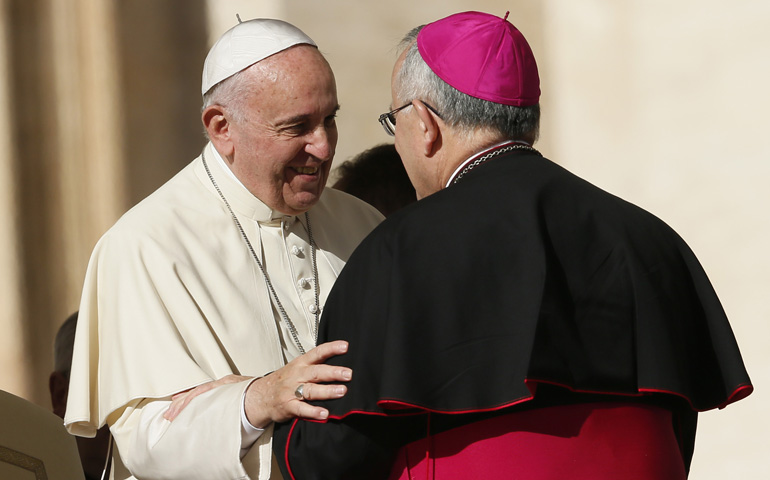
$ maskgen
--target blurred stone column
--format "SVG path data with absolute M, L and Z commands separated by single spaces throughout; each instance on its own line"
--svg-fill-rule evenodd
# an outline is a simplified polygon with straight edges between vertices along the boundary
M 2 109 L 2 161 L 4 189 L 0 212 L 9 219 L 2 238 L 4 255 L 12 255 L 2 263 L 11 265 L 1 271 L 4 298 L 0 326 L 14 345 L 4 350 L 4 369 L 1 387 L 45 405 L 47 396 L 47 376 L 52 368 L 52 335 L 70 311 L 76 309 L 88 253 L 98 232 L 122 210 L 126 202 L 120 179 L 123 175 L 122 137 L 116 92 L 119 88 L 115 65 L 114 15 L 111 2 L 88 0 L 64 2 L 53 0 L 6 0 L 2 5 L 3 42 Z
M 56 330 L 69 314 L 77 309 L 89 255 L 99 237 L 129 208 L 157 188 L 198 155 L 204 143 L 200 121 L 200 77 L 208 33 L 205 0 L 0 0 L 0 139 L 0 220 L 4 226 L 0 238 L 0 286 L 4 295 L 0 312 L 0 361 L 0 387 L 44 406 L 48 406 L 47 378 L 52 368 L 52 345 Z
M 0 292 L 0 333 L 0 363 L 7 372 L 0 382 L 0 389 L 20 391 L 22 384 L 22 372 L 6 367 L 18 364 L 23 357 L 23 346 L 18 342 L 21 337 L 21 312 L 20 289 L 21 275 L 18 255 L 17 220 L 14 176 L 15 168 L 15 146 L 9 128 L 11 124 L 11 109 L 10 94 L 13 86 L 10 77 L 9 38 L 11 34 L 8 16 L 4 13 L 8 10 L 7 1 L 0 1 L 0 227 Z

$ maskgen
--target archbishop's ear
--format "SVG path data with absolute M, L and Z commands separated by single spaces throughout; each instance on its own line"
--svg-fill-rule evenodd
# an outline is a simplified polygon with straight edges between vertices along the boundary
M 439 127 L 439 119 L 421 100 L 414 100 L 412 104 L 419 119 L 419 127 L 421 130 L 423 150 L 423 154 L 427 157 L 433 156 L 441 144 L 441 131 Z
M 202 111 L 202 122 L 210 140 L 220 154 L 224 157 L 228 157 L 232 156 L 233 148 L 231 127 L 231 123 L 224 109 L 221 105 L 214 104 L 209 106 Z

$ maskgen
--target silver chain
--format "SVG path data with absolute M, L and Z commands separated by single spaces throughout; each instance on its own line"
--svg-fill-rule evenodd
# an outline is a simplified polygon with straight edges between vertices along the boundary
M 205 158 L 205 154 L 202 153 L 202 162 L 209 178 L 227 208 L 248 248 L 252 256 L 256 262 L 261 272 L 277 308 L 293 339 L 301 354 L 306 354 L 305 350 L 300 341 L 298 333 L 295 326 L 288 316 L 281 302 L 280 301 L 269 277 L 246 234 L 229 203 L 222 192 L 210 171 Z M 311 251 L 311 258 L 313 273 L 313 277 L 315 300 L 315 312 L 314 339 L 317 343 L 317 340 L 320 316 L 318 275 L 316 259 L 316 245 L 313 236 L 308 212 L 305 212 L 305 217 Z
M 512 144 L 493 151 L 477 159 L 466 166 L 455 178 L 451 184 L 455 184 L 467 173 L 474 168 L 490 159 L 500 154 L 509 152 L 516 149 L 527 150 L 540 154 L 540 152 L 531 146 L 522 144 Z

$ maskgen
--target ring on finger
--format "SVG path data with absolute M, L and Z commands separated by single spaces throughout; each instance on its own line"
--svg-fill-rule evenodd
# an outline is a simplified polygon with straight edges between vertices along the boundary
M 306 399 L 304 395 L 304 388 L 305 384 L 300 384 L 296 389 L 294 393 L 295 397 L 300 400 L 304 400 Z

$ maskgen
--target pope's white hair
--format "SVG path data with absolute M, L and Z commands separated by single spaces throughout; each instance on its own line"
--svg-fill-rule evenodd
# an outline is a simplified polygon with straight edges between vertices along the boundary
M 213 105 L 218 105 L 224 108 L 226 112 L 230 117 L 230 121 L 237 124 L 241 124 L 248 121 L 248 116 L 246 112 L 245 104 L 249 94 L 249 88 L 253 81 L 253 74 L 252 69 L 256 66 L 254 65 L 240 71 L 216 84 L 207 92 L 203 96 L 203 102 L 202 111 Z M 208 139 L 208 133 L 204 130 L 204 133 Z

